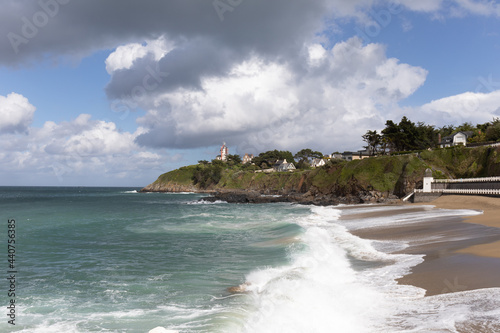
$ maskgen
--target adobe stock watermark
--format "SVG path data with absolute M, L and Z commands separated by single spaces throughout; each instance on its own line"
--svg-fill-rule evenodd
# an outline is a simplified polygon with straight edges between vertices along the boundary
M 50 19 L 55 17 L 59 12 L 60 6 L 68 4 L 71 0 L 39 0 L 38 4 L 41 9 L 33 14 L 31 18 L 25 16 L 21 17 L 21 22 L 20 33 L 10 32 L 7 35 L 13 50 L 17 55 L 20 51 L 19 47 L 24 44 L 28 44 L 30 40 L 36 37 L 41 29 L 43 28 L 49 23 Z
M 478 84 L 476 86 L 474 90 L 467 93 L 461 94 L 464 96 L 455 106 L 452 113 L 449 112 L 444 114 L 445 115 L 444 119 L 450 123 L 466 123 L 470 118 L 470 116 L 479 111 L 481 107 L 481 103 L 484 98 L 484 95 L 500 90 L 500 81 L 496 81 L 491 73 L 487 77 L 481 76 L 477 77 Z M 494 110 L 493 114 L 500 116 L 500 112 Z
M 451 292 L 451 293 L 463 291 L 467 290 L 468 286 L 459 284 L 458 279 L 458 277 L 455 277 L 453 282 L 452 282 L 447 279 L 446 278 L 443 282 L 446 287 L 440 292 L 443 293 L 447 293 Z
M 475 92 L 478 93 L 484 93 L 482 92 L 490 93 L 495 91 L 500 90 L 500 81 L 494 81 L 493 76 L 491 73 L 488 77 L 489 78 L 483 78 L 485 77 L 481 76 L 477 78 L 479 82 L 478 86 L 476 88 Z
M 234 11 L 236 7 L 240 6 L 243 2 L 243 0 L 214 0 L 212 4 L 221 22 L 225 21 L 224 20 L 224 16 L 226 12 L 232 12 Z
M 362 39 L 365 43 L 369 43 L 373 40 L 371 39 L 376 37 L 380 34 L 382 30 L 391 24 L 394 15 L 400 14 L 403 10 L 403 5 L 394 3 L 389 3 L 387 7 L 378 11 L 370 10 L 369 14 L 373 19 L 373 21 L 365 26 L 364 29 L 357 27 L 355 29 L 356 35 Z
M 127 118 L 131 110 L 136 109 L 139 105 L 140 101 L 144 99 L 148 93 L 153 91 L 159 88 L 161 83 L 169 76 L 169 72 L 162 72 L 157 62 L 155 69 L 148 65 L 145 69 L 147 73 L 144 76 L 140 84 L 134 86 L 128 95 L 122 95 L 119 100 L 116 100 L 111 103 L 111 110 L 115 113 L 121 114 L 119 118 L 123 120 Z
M 400 14 L 403 10 L 403 5 L 392 3 L 385 7 L 377 11 L 375 10 L 370 10 L 369 15 L 372 19 L 371 23 L 366 24 L 363 28 L 357 27 L 354 28 L 355 35 L 362 43 L 352 42 L 345 42 L 345 47 L 339 48 L 342 55 L 347 59 L 358 52 L 364 47 L 362 44 L 368 44 L 372 43 L 374 38 L 381 34 L 383 29 L 389 26 L 393 22 L 394 16 Z

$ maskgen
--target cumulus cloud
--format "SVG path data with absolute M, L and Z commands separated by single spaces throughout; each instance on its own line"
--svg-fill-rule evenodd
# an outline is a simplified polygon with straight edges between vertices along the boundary
M 424 69 L 400 63 L 397 59 L 387 58 L 384 46 L 376 44 L 362 45 L 361 39 L 353 38 L 345 42 L 339 43 L 329 50 L 318 44 L 305 46 L 302 70 L 297 71 L 293 64 L 267 61 L 256 56 L 233 66 L 226 76 L 207 75 L 200 83 L 200 88 L 180 88 L 151 95 L 151 107 L 145 116 L 138 119 L 138 123 L 147 131 L 136 138 L 139 144 L 150 147 L 189 148 L 208 146 L 226 140 L 240 147 L 241 152 L 249 149 L 256 152 L 269 148 L 298 149 L 308 145 L 327 151 L 335 149 L 349 148 L 346 142 L 358 142 L 367 127 L 383 124 L 386 110 L 410 95 L 424 83 L 427 73 Z
M 115 51 L 110 54 L 106 60 L 106 69 L 109 74 L 121 69 L 130 69 L 136 60 L 143 58 L 148 55 L 151 54 L 154 60 L 158 61 L 173 49 L 173 45 L 166 41 L 164 37 L 154 40 L 148 41 L 144 44 L 134 43 L 124 45 L 117 47 Z
M 28 99 L 21 95 L 16 93 L 12 93 L 6 96 L 0 96 L 0 134 L 3 133 L 28 132 L 28 128 L 32 121 L 34 113 L 36 109 L 33 105 L 29 103 Z
M 67 56 L 80 58 L 99 50 L 112 50 L 104 65 L 111 78 L 105 91 L 119 111 L 140 108 L 146 111 L 137 121 L 140 127 L 133 133 L 119 131 L 114 123 L 92 119 L 89 115 L 82 115 L 72 121 L 57 123 L 47 121 L 42 128 L 29 128 L 35 109 L 23 96 L 14 93 L 0 98 L 1 170 L 37 170 L 50 176 L 64 179 L 83 174 L 114 177 L 132 175 L 137 170 L 160 168 L 170 157 L 158 154 L 160 148 L 193 148 L 213 145 L 225 140 L 238 147 L 240 153 L 262 151 L 269 148 L 297 150 L 308 146 L 325 151 L 360 148 L 362 134 L 369 128 L 380 128 L 390 115 L 399 115 L 407 111 L 398 107 L 398 102 L 408 97 L 425 82 L 427 70 L 387 57 L 383 44 L 363 44 L 358 38 L 338 42 L 337 19 L 371 24 L 374 19 L 372 11 L 399 3 L 406 10 L 440 15 L 450 8 L 456 13 L 488 16 L 500 14 L 496 2 L 481 0 L 450 0 L 424 0 L 420 1 L 400 0 L 387 1 L 369 0 L 291 0 L 224 2 L 232 4 L 230 10 L 221 12 L 214 7 L 214 1 L 184 0 L 165 1 L 99 0 L 76 1 L 58 0 L 25 1 L 1 0 L 0 27 L 4 38 L 0 39 L 0 64 L 14 67 L 37 61 Z M 467 120 L 472 112 L 484 119 L 496 114 L 497 93 L 469 93 L 435 101 L 410 111 L 428 115 L 432 119 L 456 117 Z
M 494 117 L 500 117 L 500 90 L 487 93 L 475 92 L 469 92 L 436 100 L 426 104 L 419 108 L 415 109 L 414 113 L 424 120 L 429 123 L 433 123 L 439 126 L 454 124 L 461 124 L 465 122 L 480 123 L 491 121 Z
M 140 129 L 133 133 L 119 131 L 114 123 L 97 120 L 92 120 L 90 115 L 82 114 L 72 121 L 57 123 L 48 120 L 41 128 L 30 128 L 29 135 L 20 135 L 13 133 L 7 133 L 0 136 L 2 151 L 0 155 L 0 169 L 2 174 L 23 174 L 23 177 L 29 177 L 36 181 L 42 179 L 47 182 L 66 184 L 78 184 L 80 179 L 86 179 L 86 183 L 101 184 L 111 183 L 118 178 L 126 176 L 129 183 L 142 178 L 152 172 L 156 175 L 163 170 L 163 166 L 168 160 L 169 156 L 141 148 L 133 141 L 141 133 Z M 7 179 L 1 179 L 4 183 Z
M 333 18 L 364 18 L 373 6 L 384 7 L 401 4 L 409 10 L 430 13 L 443 12 L 443 0 L 423 0 L 419 1 L 403 0 L 382 1 L 372 0 L 319 0 L 313 1 L 291 0 L 226 2 L 225 11 L 216 10 L 215 1 L 181 0 L 159 2 L 151 0 L 138 1 L 130 0 L 110 0 L 106 1 L 92 0 L 81 1 L 53 0 L 30 1 L 0 0 L 0 18 L 2 35 L 7 38 L 0 39 L 0 63 L 9 65 L 36 61 L 50 57 L 71 56 L 81 57 L 103 49 L 112 49 L 124 44 L 139 43 L 165 35 L 172 41 L 207 39 L 235 50 L 279 56 L 291 51 L 305 39 L 328 28 L 324 22 Z M 449 0 L 455 9 L 478 15 L 499 15 L 498 3 L 484 0 Z M 142 44 L 137 44 L 128 50 L 136 55 L 144 51 Z M 128 59 L 116 60 L 126 66 Z
M 82 56 L 101 49 L 115 48 L 120 45 L 145 41 L 166 34 L 171 41 L 194 40 L 213 40 L 219 44 L 246 52 L 253 51 L 274 55 L 281 54 L 284 49 L 293 48 L 294 41 L 298 41 L 321 29 L 323 16 L 334 4 L 343 2 L 322 0 L 307 2 L 297 0 L 255 1 L 246 1 L 224 14 L 222 22 L 212 1 L 184 0 L 161 2 L 149 0 L 139 2 L 131 0 L 113 0 L 104 2 L 96 0 L 78 1 L 44 0 L 37 2 L 22 2 L 10 0 L 0 0 L 2 29 L 8 37 L 0 40 L 0 48 L 5 51 L 0 54 L 0 62 L 6 64 L 25 62 L 39 59 L 41 55 L 58 57 L 62 55 Z M 52 3 L 51 8 L 40 4 Z

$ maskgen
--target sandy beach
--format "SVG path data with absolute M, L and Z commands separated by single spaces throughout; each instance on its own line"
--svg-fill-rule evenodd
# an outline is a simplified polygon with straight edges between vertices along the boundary
M 379 240 L 404 240 L 411 245 L 400 253 L 419 254 L 425 254 L 424 262 L 412 268 L 412 272 L 399 280 L 399 283 L 414 285 L 425 289 L 427 296 L 452 292 L 495 287 L 500 287 L 500 198 L 477 196 L 460 196 L 452 195 L 442 197 L 428 204 L 414 204 L 414 211 L 433 209 L 463 209 L 476 210 L 482 214 L 463 217 L 459 216 L 439 219 L 431 223 L 416 223 L 408 225 L 397 225 L 357 230 L 353 233 L 363 238 Z
M 465 222 L 493 227 L 500 228 L 500 198 L 480 196 L 461 196 L 454 195 L 450 196 L 443 196 L 431 203 L 438 208 L 447 209 L 470 209 L 483 211 L 483 214 L 471 217 L 465 218 Z M 481 256 L 500 258 L 500 241 L 498 242 L 477 245 L 456 251 L 462 253 L 466 253 Z

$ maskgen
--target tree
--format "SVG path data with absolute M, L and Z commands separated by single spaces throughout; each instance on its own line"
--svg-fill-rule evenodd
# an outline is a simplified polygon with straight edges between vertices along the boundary
M 486 130 L 485 137 L 487 141 L 496 141 L 500 140 L 500 118 L 494 118 L 493 122 L 491 124 Z
M 400 138 L 401 136 L 399 126 L 396 124 L 391 120 L 387 120 L 386 123 L 386 127 L 382 131 L 383 137 L 385 140 L 388 149 L 392 152 L 401 150 Z
M 451 125 L 447 125 L 442 127 L 438 130 L 442 137 L 443 138 L 450 135 L 455 132 L 455 126 Z
M 362 136 L 364 141 L 368 144 L 365 147 L 372 153 L 370 154 L 374 155 L 377 153 L 382 141 L 382 136 L 375 131 L 368 130 L 365 135 Z
M 302 149 L 294 155 L 294 158 L 298 160 L 300 161 L 298 162 L 311 162 L 312 159 L 319 158 L 323 158 L 323 154 L 321 152 L 317 151 L 313 151 L 310 149 Z
M 211 162 L 212 165 L 217 166 L 224 167 L 225 163 L 222 161 L 217 159 L 213 159 Z
M 435 139 L 437 135 L 436 130 L 433 126 L 427 125 L 421 122 L 416 125 L 405 116 L 401 120 L 399 124 L 395 124 L 392 120 L 387 120 L 386 126 L 382 132 L 382 144 L 386 146 L 392 151 L 403 151 L 420 150 L 435 146 Z
M 427 125 L 422 122 L 418 122 L 416 128 L 417 135 L 415 142 L 416 149 L 422 150 L 436 147 L 438 139 L 438 130 L 432 125 Z
M 198 164 L 206 165 L 210 163 L 206 160 L 200 160 L 199 159 Z
M 227 157 L 227 161 L 230 165 L 241 164 L 242 162 L 242 160 L 240 156 L 239 155 L 235 155 L 229 154 Z
M 417 130 L 415 124 L 409 120 L 405 115 L 401 120 L 399 124 L 400 131 L 401 135 L 400 137 L 401 151 L 407 151 L 419 149 L 416 143 L 417 137 Z
M 456 128 L 456 131 L 466 132 L 467 131 L 472 131 L 476 130 L 476 126 L 469 122 L 464 122 L 464 123 Z
M 222 177 L 222 172 L 224 163 L 218 160 L 213 160 L 212 164 L 202 165 L 198 165 L 195 170 L 192 177 L 193 183 L 195 185 L 199 185 L 201 189 L 206 189 L 211 185 L 215 185 L 219 182 Z
M 281 160 L 285 159 L 290 163 L 294 163 L 295 165 L 295 161 L 291 152 L 287 151 L 283 151 L 273 150 L 274 151 L 269 151 L 262 153 L 258 154 L 260 155 L 256 157 L 254 157 L 253 162 L 254 163 L 260 167 L 263 168 L 263 163 L 266 163 L 266 165 L 271 166 L 277 161 L 275 160 Z
M 296 164 L 296 168 L 299 169 L 308 169 L 310 168 L 310 164 L 307 160 L 303 159 L 302 159 Z

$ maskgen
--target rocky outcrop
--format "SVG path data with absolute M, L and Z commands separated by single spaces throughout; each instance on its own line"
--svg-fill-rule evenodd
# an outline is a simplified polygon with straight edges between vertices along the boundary
M 344 204 L 379 203 L 396 203 L 401 201 L 397 196 L 383 193 L 377 191 L 361 192 L 356 195 L 338 196 L 334 194 L 314 195 L 310 192 L 302 193 L 286 193 L 274 195 L 267 195 L 254 191 L 243 191 L 231 191 L 217 192 L 210 196 L 199 200 L 212 202 L 219 201 L 224 201 L 230 203 L 243 203 L 254 204 L 267 203 L 290 202 L 309 205 L 318 205 L 322 206 Z
M 140 192 L 177 192 L 175 193 L 182 192 L 199 192 L 197 187 L 193 185 L 181 185 L 174 183 L 165 183 L 155 182 L 140 190 Z

